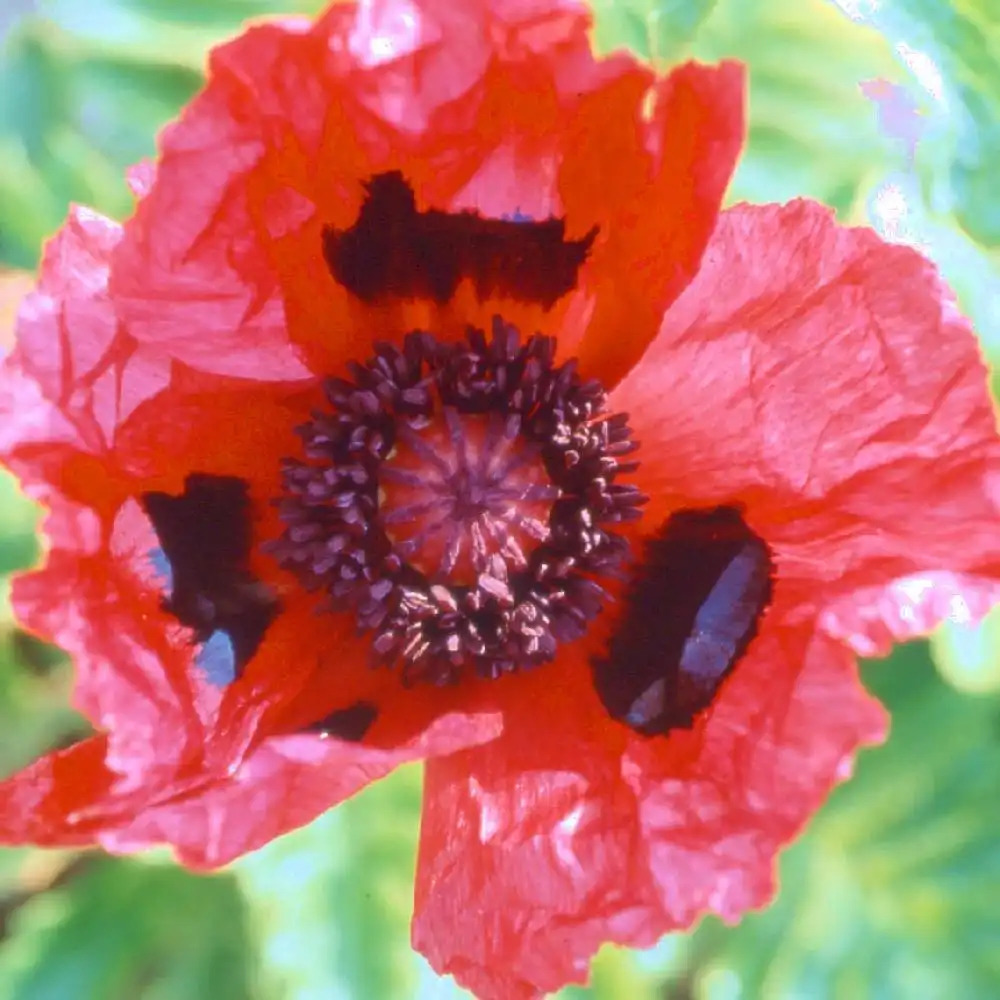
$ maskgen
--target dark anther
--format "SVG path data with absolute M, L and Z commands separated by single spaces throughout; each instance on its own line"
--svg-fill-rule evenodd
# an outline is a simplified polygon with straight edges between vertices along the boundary
M 609 714 L 645 735 L 664 734 L 675 728 L 690 728 L 696 716 L 708 706 L 756 633 L 760 618 L 771 600 L 773 563 L 768 545 L 748 527 L 738 510 L 729 506 L 702 510 L 683 510 L 671 516 L 657 537 L 647 543 L 647 552 L 626 595 L 626 610 L 605 658 L 594 663 L 595 686 Z
M 247 562 L 251 543 L 249 498 L 245 481 L 235 477 L 194 474 L 187 477 L 182 495 L 174 496 L 161 492 L 147 492 L 141 498 L 170 567 L 171 593 L 164 603 L 165 609 L 193 631 L 197 642 L 206 642 L 217 632 L 224 632 L 231 641 L 237 674 L 255 653 L 278 609 L 276 597 L 248 571 Z
M 441 343 L 427 333 L 410 333 L 401 348 L 382 343 L 368 361 L 350 365 L 350 379 L 331 378 L 324 384 L 329 407 L 300 429 L 306 457 L 286 460 L 283 470 L 284 496 L 277 503 L 286 530 L 269 550 L 310 589 L 325 593 L 327 606 L 353 610 L 360 628 L 371 634 L 376 661 L 401 666 L 406 681 L 452 682 L 468 671 L 489 678 L 551 660 L 559 643 L 580 637 L 601 608 L 606 595 L 600 578 L 620 575 L 629 547 L 617 528 L 637 516 L 645 498 L 618 478 L 637 467 L 625 458 L 635 449 L 625 415 L 606 412 L 606 395 L 599 383 L 581 380 L 572 362 L 556 365 L 554 340 L 536 335 L 523 343 L 517 330 L 496 318 L 491 336 L 471 327 L 462 343 Z
M 367 195 L 354 226 L 344 231 L 326 227 L 323 233 L 323 255 L 334 278 L 363 301 L 372 302 L 389 296 L 426 297 L 440 303 L 450 300 L 462 278 L 470 278 L 481 297 L 497 294 L 523 301 L 536 302 L 547 308 L 576 286 L 578 273 L 597 234 L 596 227 L 580 240 L 566 240 L 564 220 L 555 218 L 531 222 L 485 218 L 472 211 L 451 213 L 435 210 L 418 211 L 412 189 L 400 172 L 396 171 L 376 175 L 367 183 Z
M 346 708 L 336 710 L 309 726 L 308 731 L 326 737 L 333 737 L 349 742 L 360 742 L 364 737 L 378 716 L 378 709 L 374 704 L 364 701 L 359 701 Z

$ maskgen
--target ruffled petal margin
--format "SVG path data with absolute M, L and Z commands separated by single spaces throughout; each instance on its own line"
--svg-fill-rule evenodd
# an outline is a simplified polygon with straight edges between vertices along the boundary
M 435 966 L 486 997 L 529 997 L 585 977 L 590 956 L 604 939 L 641 946 L 711 910 L 730 920 L 771 898 L 775 855 L 818 807 L 833 784 L 847 776 L 856 748 L 884 736 L 885 712 L 859 687 L 853 655 L 884 652 L 890 640 L 923 634 L 943 617 L 973 618 L 998 597 L 1000 542 L 997 494 L 1000 453 L 984 368 L 974 337 L 930 263 L 910 249 L 883 244 L 870 230 L 840 228 L 819 205 L 799 201 L 788 206 L 738 207 L 723 214 L 695 280 L 664 317 L 658 338 L 612 396 L 613 408 L 627 410 L 641 447 L 640 487 L 652 497 L 641 527 L 653 533 L 673 509 L 735 503 L 775 554 L 777 588 L 760 633 L 693 731 L 653 740 L 612 732 L 581 704 L 564 732 L 558 712 L 506 713 L 504 734 L 498 742 L 429 763 L 413 939 Z M 468 911 L 485 914 L 473 931 L 462 918 Z
M 0 375 L 0 454 L 47 507 L 48 565 L 17 583 L 14 602 L 26 624 L 63 645 L 78 663 L 77 702 L 103 734 L 45 757 L 0 785 L 0 842 L 101 845 L 120 853 L 167 842 L 190 867 L 215 867 L 307 821 L 406 760 L 428 759 L 413 938 L 418 949 L 484 998 L 528 998 L 585 977 L 590 957 L 604 940 L 642 946 L 712 910 L 732 920 L 774 893 L 774 857 L 849 770 L 857 747 L 883 737 L 885 713 L 858 685 L 854 658 L 925 631 L 943 617 L 973 618 L 1000 597 L 1000 445 L 976 343 L 931 265 L 912 250 L 884 245 L 871 231 L 838 228 L 828 211 L 811 203 L 729 209 L 712 227 L 743 136 L 743 73 L 737 66 L 683 66 L 661 80 L 626 56 L 596 63 L 589 50 L 587 12 L 571 0 L 376 2 L 258 27 L 213 54 L 208 87 L 164 137 L 162 162 L 132 175 L 140 205 L 126 229 L 79 208 L 47 250 L 39 287 L 22 308 L 18 344 Z M 528 330 L 559 334 L 561 351 L 616 388 L 611 406 L 627 411 L 642 448 L 638 485 L 652 497 L 641 528 L 652 533 L 675 509 L 735 503 L 775 554 L 777 595 L 751 648 L 693 729 L 648 741 L 608 718 L 589 682 L 588 656 L 605 636 L 606 620 L 548 670 L 454 693 L 416 692 L 403 713 L 379 712 L 377 739 L 361 745 L 306 732 L 349 686 L 312 653 L 323 644 L 352 669 L 350 697 L 365 700 L 389 675 L 367 672 L 356 636 L 331 617 L 316 641 L 304 601 L 286 610 L 242 676 L 222 687 L 206 676 L 189 634 L 163 610 L 152 528 L 137 499 L 147 490 L 179 490 L 188 471 L 243 476 L 261 506 L 276 495 L 279 458 L 316 377 L 369 354 L 374 337 L 486 320 L 496 310 Z M 437 314 L 427 304 L 369 308 L 333 282 L 320 253 L 323 225 L 351 226 L 369 176 L 403 170 L 420 208 L 515 217 L 565 216 L 569 238 L 599 229 L 576 289 L 549 312 L 534 304 L 470 300 L 467 288 Z M 162 454 L 184 454 L 185 462 L 159 469 Z
M 685 65 L 662 79 L 624 54 L 597 62 L 589 49 L 589 17 L 581 4 L 392 3 L 335 7 L 314 24 L 294 19 L 258 26 L 212 53 L 208 86 L 161 137 L 161 156 L 116 254 L 112 286 L 117 309 L 135 337 L 202 371 L 274 381 L 339 372 L 348 359 L 368 356 L 372 340 L 397 338 L 416 327 L 459 337 L 470 322 L 487 329 L 496 312 L 525 331 L 560 335 L 561 348 L 611 385 L 626 372 L 656 333 L 659 316 L 695 273 L 744 138 L 742 67 Z M 576 289 L 551 308 L 507 294 L 482 302 L 467 282 L 447 304 L 401 299 L 375 305 L 359 301 L 329 274 L 321 251 L 324 226 L 348 230 L 356 220 L 371 176 L 400 170 L 415 193 L 418 210 L 475 211 L 494 219 L 565 217 L 568 240 L 598 233 Z
M 529 1000 L 569 982 L 584 982 L 592 954 L 606 941 L 647 947 L 668 931 L 686 928 L 706 910 L 735 921 L 746 909 L 763 905 L 773 896 L 775 855 L 812 815 L 834 784 L 848 777 L 857 748 L 885 737 L 885 711 L 860 686 L 852 653 L 823 634 L 770 628 L 754 643 L 702 728 L 650 741 L 631 733 L 617 742 L 573 719 L 537 715 L 507 724 L 499 741 L 427 763 L 413 940 L 440 973 L 449 973 L 483 1000 Z
M 501 730 L 499 716 L 487 727 L 482 716 L 468 717 L 453 714 L 440 717 L 420 737 L 389 751 L 304 734 L 267 739 L 225 773 L 213 774 L 189 767 L 168 775 L 125 775 L 109 769 L 106 737 L 97 737 L 45 756 L 0 785 L 0 843 L 60 846 L 98 844 L 110 852 L 126 854 L 150 847 L 169 845 L 183 864 L 194 869 L 213 869 L 307 823 L 405 762 L 421 760 L 495 737 Z
M 946 616 L 975 617 L 997 600 L 1000 571 L 1000 447 L 985 369 L 974 335 L 931 263 L 910 248 L 886 244 L 872 230 L 838 227 L 829 209 L 805 200 L 782 206 L 737 206 L 723 213 L 697 277 L 663 319 L 657 340 L 613 395 L 613 404 L 627 410 L 644 451 L 637 479 L 652 499 L 644 521 L 652 531 L 676 508 L 742 503 L 750 525 L 773 547 L 783 588 L 798 619 L 813 619 L 866 655 L 885 650 L 890 638 L 912 638 Z
M 121 226 L 78 208 L 46 249 L 39 284 L 20 309 L 18 344 L 0 368 L 0 455 L 47 510 L 43 529 L 49 546 L 44 566 L 15 580 L 11 599 L 22 624 L 69 652 L 77 669 L 74 702 L 102 735 L 43 758 L 0 785 L 0 843 L 101 844 L 121 852 L 166 841 L 192 866 L 215 866 L 301 824 L 401 763 L 475 744 L 500 732 L 499 715 L 488 710 L 469 716 L 447 704 L 400 723 L 382 711 L 378 723 L 391 731 L 377 746 L 363 747 L 309 730 L 351 694 L 343 681 L 385 685 L 392 675 L 367 669 L 367 653 L 350 621 L 333 615 L 317 620 L 308 601 L 297 601 L 274 623 L 244 673 L 219 679 L 202 646 L 163 606 L 170 570 L 140 498 L 146 491 L 180 492 L 188 473 L 241 477 L 260 521 L 272 520 L 281 462 L 309 408 L 309 387 L 299 383 L 257 383 L 194 373 L 132 337 L 107 291 L 110 263 L 121 238 Z M 253 567 L 282 600 L 287 583 L 271 561 Z M 337 649 L 337 670 L 329 670 L 329 649 Z

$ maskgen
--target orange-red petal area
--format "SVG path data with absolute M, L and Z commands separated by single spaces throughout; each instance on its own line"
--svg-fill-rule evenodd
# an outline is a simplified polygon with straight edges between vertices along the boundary
M 121 233 L 117 224 L 79 209 L 46 249 L 38 289 L 26 299 L 20 314 L 18 344 L 2 368 L 0 399 L 7 414 L 0 452 L 31 494 L 48 507 L 44 527 L 50 548 L 43 568 L 15 582 L 12 597 L 18 616 L 29 627 L 59 643 L 74 656 L 78 674 L 75 703 L 98 727 L 109 731 L 108 753 L 112 766 L 133 767 L 136 760 L 166 772 L 205 753 L 205 729 L 220 697 L 192 666 L 194 650 L 183 629 L 160 608 L 165 586 L 152 561 L 159 540 L 141 507 L 141 495 L 150 489 L 179 489 L 188 470 L 244 475 L 266 493 L 291 430 L 288 421 L 295 402 L 260 393 L 252 383 L 219 385 L 210 400 L 193 393 L 184 372 L 163 355 L 139 345 L 124 328 L 107 293 L 109 261 Z
M 280 460 L 298 447 L 294 429 L 322 399 L 316 380 L 275 383 L 206 375 L 136 343 L 107 293 L 109 265 L 121 233 L 119 225 L 79 209 L 47 248 L 38 287 L 21 306 L 18 346 L 0 369 L 0 400 L 6 415 L 0 449 L 29 492 L 45 503 L 48 550 L 44 566 L 15 581 L 12 603 L 23 624 L 69 651 L 77 671 L 74 702 L 102 734 L 91 741 L 47 757 L 0 786 L 0 841 L 60 843 L 100 842 L 120 850 L 167 841 L 192 864 L 215 865 L 305 821 L 400 763 L 495 737 L 501 722 L 489 708 L 469 715 L 454 698 L 400 700 L 398 679 L 392 672 L 371 670 L 370 657 L 349 616 L 317 613 L 315 602 L 258 547 L 281 529 L 271 502 L 280 490 Z M 181 495 L 190 474 L 237 477 L 248 487 L 254 539 L 249 568 L 274 594 L 282 610 L 246 669 L 224 684 L 203 663 L 204 648 L 163 604 L 169 589 L 161 542 L 143 502 L 149 492 Z M 321 737 L 314 724 L 363 698 L 380 704 L 373 747 Z M 215 840 L 196 847 L 210 823 Z
M 0 843 L 66 846 L 100 845 L 110 852 L 123 854 L 167 844 L 185 866 L 197 869 L 216 868 L 308 822 L 401 764 L 463 748 L 498 734 L 499 722 L 485 728 L 481 719 L 446 714 L 416 738 L 389 751 L 306 735 L 271 737 L 219 774 L 124 772 L 111 769 L 105 738 L 99 736 L 45 756 L 0 785 Z
M 852 653 L 809 628 L 795 630 L 767 624 L 707 715 L 693 730 L 648 740 L 611 721 L 581 693 L 571 713 L 544 698 L 529 711 L 508 714 L 500 740 L 427 763 L 413 939 L 438 971 L 450 973 L 484 1000 L 530 1000 L 570 982 L 585 982 L 591 956 L 604 941 L 648 947 L 664 933 L 686 927 L 708 909 L 732 920 L 773 895 L 775 853 L 798 831 L 835 783 L 848 777 L 856 748 L 884 736 L 885 712 L 859 685 Z
M 774 856 L 850 769 L 856 748 L 884 735 L 884 713 L 858 684 L 854 658 L 924 631 L 944 616 L 973 617 L 1000 596 L 1000 450 L 983 367 L 971 333 L 930 264 L 913 251 L 837 225 L 828 211 L 808 202 L 717 211 L 743 136 L 742 69 L 685 65 L 662 77 L 625 56 L 594 60 L 585 8 L 571 0 L 375 0 L 255 27 L 212 54 L 207 88 L 162 135 L 160 159 L 131 173 L 138 208 L 125 227 L 78 208 L 46 249 L 38 286 L 21 307 L 17 343 L 0 369 L 0 455 L 45 506 L 46 563 L 15 583 L 14 606 L 25 625 L 66 648 L 77 667 L 76 703 L 99 732 L 0 783 L 0 842 L 97 843 L 121 852 L 167 842 L 190 867 L 215 867 L 305 822 L 406 760 L 428 760 L 413 939 L 433 964 L 485 998 L 529 998 L 585 977 L 590 957 L 604 940 L 643 946 L 711 909 L 729 920 L 772 895 Z M 640 520 L 623 528 L 639 554 L 676 511 L 722 507 L 743 518 L 775 576 L 754 640 L 690 727 L 648 738 L 609 716 L 591 671 L 628 615 L 629 583 L 611 580 L 612 606 L 549 664 L 490 680 L 405 688 L 344 610 L 330 609 L 262 545 L 281 535 L 282 459 L 302 455 L 294 429 L 325 405 L 321 380 L 419 326 L 446 341 L 499 315 L 522 331 L 557 336 L 559 353 L 612 389 L 611 411 L 629 411 L 640 467 L 626 478 L 650 497 Z M 223 478 L 245 499 L 251 541 L 239 571 L 271 602 L 251 654 L 224 675 L 205 657 L 210 641 L 171 604 L 180 566 L 163 541 L 171 502 Z M 378 177 L 409 214 L 397 232 L 438 260 L 364 295 L 337 271 L 336 249 L 359 224 Z M 559 219 L 573 281 L 527 293 L 509 278 L 518 269 L 475 254 L 508 254 L 513 231 Z M 383 265 L 362 254 L 352 264 L 367 279 Z
M 889 637 L 907 638 L 945 616 L 970 618 L 996 600 L 1000 545 L 1000 448 L 985 367 L 972 331 L 930 262 L 908 247 L 885 244 L 869 229 L 841 227 L 828 209 L 806 200 L 782 206 L 737 206 L 723 213 L 694 281 L 664 316 L 657 339 L 612 396 L 612 405 L 629 411 L 643 461 L 636 478 L 651 500 L 643 523 L 655 526 L 675 508 L 742 503 L 750 526 L 773 548 L 783 586 L 795 588 L 797 617 L 818 617 L 862 654 L 884 649 Z
M 203 371 L 271 379 L 337 372 L 375 339 L 395 340 L 418 326 L 445 338 L 461 335 L 469 322 L 485 328 L 497 312 L 523 330 L 560 335 L 565 353 L 580 354 L 587 368 L 610 383 L 622 376 L 656 332 L 659 314 L 689 280 L 707 240 L 743 138 L 743 77 L 735 63 L 715 68 L 687 65 L 661 78 L 626 55 L 595 61 L 588 42 L 589 18 L 577 4 L 393 3 L 335 7 L 314 24 L 300 19 L 258 26 L 212 54 L 207 88 L 162 135 L 159 163 L 118 250 L 112 288 L 121 314 L 136 337 Z M 576 290 L 545 306 L 515 294 L 477 295 L 465 283 L 448 303 L 391 295 L 376 304 L 361 302 L 332 278 L 321 253 L 324 228 L 347 229 L 356 221 L 371 177 L 399 170 L 413 189 L 420 211 L 475 212 L 492 219 L 566 219 L 567 240 L 598 234 Z
M 642 463 L 634 478 L 651 498 L 637 533 L 654 533 L 674 510 L 733 505 L 769 546 L 775 561 L 775 596 L 749 649 L 693 729 L 647 740 L 608 720 L 573 674 L 569 654 L 550 675 L 552 688 L 532 691 L 531 710 L 507 704 L 501 740 L 428 764 L 413 940 L 437 969 L 451 973 L 482 997 L 532 997 L 585 976 L 590 956 L 604 940 L 642 946 L 712 910 L 730 920 L 771 898 L 775 855 L 848 772 L 855 749 L 884 736 L 884 713 L 858 684 L 853 655 L 884 652 L 890 641 L 924 634 L 944 617 L 969 619 L 998 599 L 998 444 L 985 371 L 974 337 L 930 263 L 909 248 L 886 245 L 868 230 L 842 228 L 822 206 L 798 201 L 788 206 L 740 206 L 723 213 L 694 281 L 665 314 L 656 341 L 612 394 L 611 408 L 629 411 Z M 462 918 L 472 907 L 486 914 L 472 929 Z
M 709 238 L 744 137 L 744 85 L 742 65 L 725 63 L 718 66 L 683 65 L 650 87 L 633 75 L 584 98 L 576 118 L 568 124 L 567 148 L 575 151 L 560 168 L 560 185 L 568 218 L 586 217 L 587 206 L 601 206 L 596 220 L 601 228 L 590 261 L 583 270 L 576 308 L 587 309 L 584 323 L 575 314 L 560 345 L 566 356 L 578 356 L 582 369 L 612 387 L 634 366 L 657 331 L 664 310 L 692 279 Z

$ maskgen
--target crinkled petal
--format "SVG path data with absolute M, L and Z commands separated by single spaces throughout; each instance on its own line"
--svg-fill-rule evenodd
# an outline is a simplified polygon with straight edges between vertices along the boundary
M 0 453 L 30 493 L 48 506 L 44 529 L 50 545 L 44 567 L 14 582 L 13 604 L 23 624 L 64 647 L 74 658 L 77 670 L 75 702 L 97 727 L 108 732 L 108 767 L 136 782 L 151 781 L 202 755 L 222 694 L 194 664 L 198 653 L 187 633 L 160 607 L 166 588 L 152 558 L 160 543 L 138 500 L 145 490 L 179 490 L 187 473 L 197 471 L 241 475 L 264 487 L 253 496 L 266 506 L 278 476 L 279 446 L 291 433 L 289 404 L 245 385 L 216 386 L 210 400 L 189 392 L 165 355 L 139 345 L 122 324 L 107 293 L 109 262 L 122 233 L 119 225 L 79 208 L 46 248 L 38 289 L 25 300 L 19 316 L 17 346 L 0 370 L 0 404 L 5 412 L 0 439 Z M 226 436 L 210 432 L 223 426 Z
M 31 843 L 43 846 L 83 846 L 94 842 L 95 831 L 90 825 L 79 820 L 78 813 L 107 793 L 116 776 L 105 767 L 106 740 L 98 736 L 41 757 L 15 776 L 0 783 L 0 843 Z
M 925 602 L 919 615 L 926 626 L 960 599 L 981 610 L 996 594 L 995 576 L 1000 563 L 1000 447 L 983 364 L 972 332 L 930 263 L 910 248 L 885 244 L 870 230 L 839 227 L 829 210 L 805 200 L 782 206 L 738 206 L 723 213 L 696 279 L 664 317 L 658 338 L 613 396 L 613 405 L 629 411 L 642 449 L 641 486 L 653 499 L 644 518 L 652 531 L 675 508 L 742 502 L 752 527 L 773 547 L 784 586 L 796 589 L 795 615 L 806 619 L 830 608 L 825 624 L 860 649 L 884 648 L 886 633 L 903 639 L 915 633 L 900 620 L 913 616 L 912 590 L 893 582 L 929 572 L 936 616 Z
M 360 5 L 353 23 L 347 13 L 332 7 L 322 23 L 338 42 L 346 35 L 348 51 L 356 62 L 359 90 L 365 104 L 375 114 L 403 132 L 418 133 L 431 129 L 442 115 L 456 114 L 458 102 L 474 93 L 493 62 L 545 57 L 557 86 L 565 94 L 591 87 L 595 71 L 587 33 L 591 18 L 585 5 L 577 0 L 475 0 L 457 5 L 446 0 L 374 0 Z
M 100 736 L 47 756 L 0 785 L 0 843 L 13 844 L 28 842 L 53 846 L 99 844 L 111 852 L 124 853 L 166 844 L 173 847 L 182 863 L 193 868 L 215 868 L 307 822 L 403 763 L 460 748 L 499 733 L 499 719 L 486 729 L 482 719 L 445 714 L 417 738 L 392 750 L 372 749 L 311 734 L 270 738 L 223 775 L 177 773 L 170 779 L 132 787 L 107 766 L 105 740 Z
M 65 462 L 69 456 L 105 454 L 113 444 L 116 428 L 141 403 L 157 393 L 170 380 L 166 358 L 155 349 L 143 349 L 120 329 L 117 315 L 108 295 L 108 261 L 121 236 L 121 225 L 87 209 L 74 206 L 64 227 L 45 247 L 38 287 L 22 302 L 17 322 L 17 344 L 5 364 L 9 374 L 0 387 L 0 449 L 4 453 L 36 442 L 46 448 L 32 457 L 44 467 L 50 481 L 69 474 Z
M 734 921 L 746 908 L 763 905 L 774 892 L 774 856 L 812 814 L 834 784 L 848 776 L 857 747 L 884 737 L 885 713 L 860 687 L 852 654 L 823 634 L 766 628 L 725 687 L 702 727 L 647 741 L 582 705 L 571 719 L 543 709 L 505 720 L 504 734 L 497 742 L 427 763 L 413 941 L 439 971 L 451 973 L 484 1000 L 537 997 L 566 983 L 584 981 L 592 954 L 604 941 L 647 947 L 665 932 L 686 927 L 707 910 Z
M 248 567 L 282 609 L 247 663 L 237 663 L 226 636 L 199 637 L 165 606 L 174 569 L 142 499 L 149 493 L 180 495 L 189 476 L 234 477 L 246 486 L 254 542 L 275 537 L 280 527 L 271 501 L 280 491 L 281 459 L 299 448 L 294 431 L 319 401 L 314 382 L 264 383 L 202 374 L 175 364 L 164 354 L 136 343 L 107 293 L 110 260 L 121 238 L 120 226 L 79 209 L 46 249 L 39 285 L 21 308 L 18 345 L 0 369 L 0 400 L 7 416 L 0 424 L 0 455 L 19 474 L 27 490 L 48 506 L 44 527 L 49 545 L 44 566 L 15 581 L 12 602 L 23 624 L 68 651 L 76 666 L 75 704 L 104 734 L 99 741 L 40 764 L 10 785 L 11 803 L 51 784 L 35 828 L 12 806 L 0 826 L 0 838 L 42 837 L 47 842 L 75 842 L 86 829 L 112 828 L 161 802 L 209 793 L 217 781 L 226 785 L 254 748 L 271 735 L 309 732 L 329 714 L 368 700 L 379 703 L 375 730 L 379 746 L 453 750 L 459 737 L 471 744 L 496 732 L 496 720 L 488 709 L 458 729 L 431 725 L 453 706 L 401 696 L 394 674 L 370 670 L 368 651 L 348 616 L 315 615 L 312 599 L 257 546 L 248 556 Z M 101 784 L 94 800 L 52 820 L 52 812 L 73 799 L 74 789 L 59 787 L 65 773 L 86 788 Z M 339 766 L 368 751 L 332 739 L 325 747 L 337 746 Z M 236 810 L 226 837 L 234 844 L 253 816 Z M 159 833 L 151 827 L 146 836 L 180 842 L 167 817 Z M 277 810 L 274 822 L 297 823 L 295 810 Z M 326 799 L 327 806 L 359 787 L 356 783 Z M 79 765 L 94 781 L 74 776 Z
M 717 69 L 687 65 L 662 80 L 624 55 L 596 62 L 590 50 L 585 10 L 573 3 L 394 3 L 334 7 L 314 25 L 294 20 L 259 26 L 212 54 L 208 87 L 163 134 L 161 160 L 117 253 L 112 286 L 118 309 L 135 336 L 204 371 L 280 380 L 339 371 L 347 360 L 368 355 L 371 339 L 396 339 L 412 328 L 433 329 L 438 336 L 461 336 L 469 322 L 486 326 L 496 312 L 525 330 L 564 334 L 564 347 L 612 382 L 625 372 L 655 333 L 660 312 L 690 279 L 708 237 L 743 137 L 741 69 L 731 63 Z M 566 217 L 567 240 L 598 232 L 591 257 L 580 270 L 579 287 L 551 307 L 505 295 L 482 302 L 466 282 L 445 304 L 406 298 L 372 306 L 333 280 L 321 252 L 324 228 L 350 229 L 365 198 L 364 183 L 374 175 L 399 170 L 413 188 L 419 211 L 476 211 L 493 219 Z
M 864 587 L 836 601 L 822 610 L 819 616 L 819 624 L 826 633 L 843 641 L 859 655 L 869 657 L 887 655 L 894 643 L 927 635 L 945 620 L 963 626 L 979 620 L 1000 601 L 1000 582 L 995 577 L 939 570 L 933 570 L 899 578 L 887 585 Z
M 577 313 L 559 342 L 564 355 L 578 357 L 581 369 L 599 378 L 611 388 L 634 366 L 658 330 L 664 310 L 692 280 L 707 243 L 744 138 L 744 75 L 740 64 L 726 62 L 717 67 L 684 64 L 650 90 L 632 87 L 632 94 L 616 106 L 613 97 L 625 97 L 623 84 L 585 99 L 566 146 L 574 151 L 561 168 L 560 181 L 569 218 L 583 214 L 587 205 L 600 205 L 601 232 L 581 280 L 578 308 L 588 302 L 593 309 L 582 323 Z M 648 174 L 635 168 L 653 154 Z M 653 111 L 647 119 L 640 109 L 651 100 Z
M 14 603 L 27 625 L 65 646 L 78 665 L 77 701 L 102 735 L 43 759 L 0 785 L 0 841 L 103 845 L 118 852 L 166 842 L 192 867 L 214 867 L 303 823 L 404 761 L 429 757 L 414 939 L 435 965 L 487 997 L 529 997 L 584 977 L 591 955 L 605 939 L 641 946 L 711 910 L 730 920 L 772 894 L 774 857 L 850 768 L 856 748 L 883 735 L 884 713 L 858 686 L 853 655 L 921 631 L 943 615 L 974 615 L 998 594 L 997 441 L 984 373 L 970 333 L 927 261 L 864 230 L 843 230 L 817 205 L 731 209 L 712 231 L 743 131 L 742 70 L 684 65 L 663 79 L 626 56 L 594 61 L 585 9 L 570 0 L 375 0 L 257 27 L 212 54 L 208 86 L 163 137 L 161 160 L 132 171 L 138 211 L 125 228 L 80 209 L 48 248 L 39 289 L 23 306 L 18 345 L 0 373 L 0 454 L 47 506 L 48 563 L 15 587 Z M 612 407 L 630 411 L 643 462 L 636 482 L 652 499 L 633 537 L 656 531 L 675 509 L 736 504 L 775 557 L 774 598 L 751 645 L 692 728 L 649 740 L 610 718 L 592 683 L 590 662 L 621 615 L 621 602 L 546 668 L 448 689 L 404 690 L 393 671 L 370 671 L 371 651 L 349 616 L 324 612 L 260 547 L 280 531 L 281 459 L 301 452 L 293 431 L 323 399 L 319 379 L 416 327 L 454 338 L 498 313 L 523 331 L 557 334 L 561 352 L 616 389 Z M 557 295 L 529 294 L 462 262 L 425 295 L 404 279 L 366 299 L 331 258 L 372 192 L 371 178 L 393 171 L 414 231 L 446 212 L 492 216 L 492 234 L 557 216 L 589 253 Z M 169 506 L 192 480 L 236 479 L 254 538 L 232 594 L 260 613 L 245 662 L 212 646 L 193 611 L 171 610 L 179 573 L 149 499 Z M 360 708 L 363 736 L 337 729 Z

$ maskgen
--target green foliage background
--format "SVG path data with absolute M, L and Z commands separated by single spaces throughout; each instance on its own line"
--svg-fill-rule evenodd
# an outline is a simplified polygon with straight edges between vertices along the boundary
M 865 668 L 865 681 L 893 710 L 893 733 L 887 748 L 863 753 L 856 778 L 838 791 L 781 863 L 782 890 L 776 905 L 731 929 L 709 918 L 691 935 L 673 935 L 645 954 L 603 950 L 589 988 L 564 990 L 565 999 L 874 998 L 988 1000 L 1000 994 L 1000 618 L 995 614 L 976 630 L 951 628 Z M 977 325 L 988 358 L 1000 358 L 1000 207 L 995 167 L 1000 157 L 1000 9 L 990 0 L 631 0 L 595 0 L 599 47 L 628 46 L 654 62 L 739 56 L 751 67 L 750 144 L 730 196 L 764 202 L 806 194 L 834 205 L 845 222 L 873 221 L 889 237 L 916 242 L 936 258 Z M 433 974 L 409 948 L 408 927 L 420 793 L 420 771 L 411 767 L 215 877 L 196 877 L 177 868 L 161 852 L 126 860 L 74 852 L 0 850 L 0 1000 L 447 1000 L 467 994 Z M 319 6 L 309 0 L 7 0 L 0 10 L 0 268 L 30 268 L 73 200 L 122 216 L 131 205 L 121 174 L 125 165 L 154 152 L 154 133 L 199 86 L 205 50 L 250 16 Z M 69 674 L 60 656 L 19 631 L 5 599 L 8 575 L 36 559 L 35 514 L 9 478 L 0 478 L 0 774 L 84 733 L 86 725 L 68 708 Z

